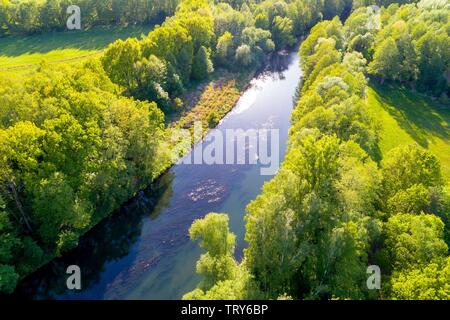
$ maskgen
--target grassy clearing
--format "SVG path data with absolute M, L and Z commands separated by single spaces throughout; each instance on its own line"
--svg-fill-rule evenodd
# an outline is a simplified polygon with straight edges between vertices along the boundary
M 393 148 L 402 145 L 416 143 L 429 150 L 441 160 L 443 174 L 446 180 L 450 183 L 450 106 L 438 104 L 429 98 L 397 86 L 381 85 L 375 83 L 371 83 L 368 94 L 369 110 L 380 122 L 382 127 L 380 145 L 381 153 L 384 154 Z
M 42 61 L 53 62 L 69 61 L 73 59 L 77 60 L 94 55 L 106 47 L 111 43 L 118 39 L 125 39 L 129 37 L 139 37 L 143 34 L 148 34 L 152 27 L 150 26 L 132 26 L 128 27 L 98 27 L 85 31 L 76 31 L 58 32 L 22 37 L 10 37 L 0 39 L 0 70 L 19 68 L 17 70 L 29 67 L 38 64 Z

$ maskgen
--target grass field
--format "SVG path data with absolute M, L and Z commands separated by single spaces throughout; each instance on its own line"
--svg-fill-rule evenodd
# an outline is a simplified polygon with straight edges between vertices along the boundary
M 42 61 L 54 62 L 76 60 L 95 54 L 117 39 L 124 39 L 130 37 L 139 37 L 143 34 L 148 34 L 152 27 L 150 26 L 131 26 L 129 27 L 97 27 L 87 31 L 79 31 L 57 32 L 24 37 L 16 37 L 0 38 L 0 70 L 23 69 L 38 64 Z
M 368 94 L 369 110 L 380 121 L 382 126 L 380 146 L 382 154 L 400 145 L 415 143 L 429 150 L 441 160 L 442 170 L 445 178 L 450 184 L 450 105 L 440 105 L 429 98 L 397 86 L 382 85 L 371 83 Z

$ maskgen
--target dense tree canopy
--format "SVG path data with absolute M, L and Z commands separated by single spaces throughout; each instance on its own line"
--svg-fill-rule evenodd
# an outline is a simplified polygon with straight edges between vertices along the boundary
M 214 4 L 206 0 L 184 0 L 177 8 L 176 13 L 142 39 L 129 39 L 125 41 L 118 41 L 110 45 L 102 59 L 103 66 L 114 83 L 119 84 L 125 88 L 126 94 L 142 100 L 155 101 L 165 113 L 172 111 L 185 88 L 189 87 L 191 80 L 204 81 L 216 69 L 215 65 L 233 70 L 254 70 L 261 67 L 266 55 L 276 50 L 280 50 L 293 46 L 296 42 L 296 37 L 306 33 L 308 29 L 322 17 L 320 12 L 326 4 L 322 1 L 296 0 L 280 1 L 266 0 L 261 2 L 240 4 L 230 1 L 221 2 Z M 145 74 L 160 68 L 155 60 L 150 59 L 150 55 L 156 57 L 165 68 L 165 72 L 158 72 L 158 78 L 145 79 Z M 343 10 L 337 10 L 335 14 L 342 14 Z M 336 37 L 339 37 L 339 32 L 335 30 Z
M 108 78 L 98 61 L 90 61 L 80 67 L 65 66 L 60 67 L 41 66 L 37 73 L 24 79 L 19 78 L 11 80 L 2 75 L 0 122 L 0 264 L 1 268 L 0 287 L 3 291 L 10 292 L 18 278 L 33 270 L 54 254 L 60 254 L 76 246 L 79 235 L 146 185 L 161 171 L 158 153 L 159 142 L 163 136 L 163 115 L 155 103 L 139 102 L 120 96 L 118 88 Z
M 450 49 L 448 29 L 449 22 L 448 8 L 444 7 L 428 5 L 425 0 L 417 5 L 407 5 L 401 6 L 393 5 L 382 11 L 381 18 L 384 26 L 376 33 L 372 44 L 368 44 L 368 51 L 374 51 L 373 60 L 369 66 L 369 72 L 383 81 L 388 80 L 397 81 L 416 88 L 422 91 L 438 96 L 449 94 L 448 77 L 447 73 L 450 68 Z
M 124 25 L 160 23 L 165 17 L 173 14 L 180 0 L 136 0 L 132 1 L 122 0 L 81 0 L 74 3 L 68 0 L 5 0 L 0 2 L 0 37 L 10 35 L 39 33 L 53 31 L 61 31 L 66 30 L 66 22 L 69 16 L 66 11 L 69 6 L 75 4 L 80 7 L 82 15 L 82 28 L 87 29 L 99 25 Z
M 445 259 L 438 259 L 428 264 L 396 273 L 394 273 L 392 281 L 392 298 L 402 300 L 450 300 L 450 295 L 449 294 L 450 290 L 449 286 L 450 280 L 450 256 Z
M 378 141 L 378 123 L 367 113 L 367 73 L 410 83 L 419 83 L 422 79 L 419 63 L 431 55 L 421 56 L 416 49 L 441 51 L 449 42 L 426 36 L 427 30 L 418 27 L 419 20 L 434 21 L 433 30 L 438 39 L 448 28 L 448 11 L 420 5 L 391 6 L 382 10 L 381 19 L 385 26 L 380 30 L 373 27 L 366 7 L 354 11 L 343 26 L 338 18 L 318 23 L 302 44 L 299 51 L 304 77 L 299 100 L 293 112 L 288 151 L 284 163 L 276 176 L 264 185 L 262 193 L 247 206 L 245 238 L 248 244 L 244 259 L 238 267 L 247 276 L 233 279 L 239 294 L 233 293 L 230 297 L 249 298 L 260 296 L 272 299 L 290 297 L 296 299 L 357 299 L 381 297 L 395 299 L 447 299 L 450 294 L 448 264 L 449 197 L 438 159 L 418 145 L 409 145 L 394 149 L 380 160 Z M 382 292 L 368 290 L 366 269 L 371 264 L 380 265 L 383 276 Z M 220 293 L 230 290 L 228 282 L 218 281 L 213 287 L 199 295 L 189 295 L 185 298 L 200 299 L 205 297 L 222 298 Z M 280 20 L 261 9 L 270 6 L 266 4 L 257 11 L 256 21 L 259 28 L 270 29 L 274 20 Z M 441 70 L 433 75 L 436 82 L 449 67 L 445 56 L 437 52 L 436 57 Z M 289 6 L 273 4 L 272 11 L 280 17 L 288 16 Z M 241 60 L 248 56 L 249 47 L 240 47 L 239 54 Z
M 76 4 L 81 7 L 83 29 L 101 25 L 153 24 L 166 20 L 140 39 L 119 40 L 108 47 L 98 61 L 94 58 L 81 65 L 41 66 L 25 78 L 1 76 L 0 105 L 0 291 L 11 292 L 19 279 L 53 257 L 77 246 L 78 238 L 107 214 L 155 178 L 170 161 L 166 158 L 168 151 L 161 152 L 161 142 L 164 138 L 164 115 L 183 104 L 180 97 L 195 82 L 206 80 L 217 67 L 238 71 L 259 69 L 268 53 L 294 45 L 295 37 L 307 32 L 321 17 L 324 2 L 305 0 L 272 1 L 228 1 L 186 0 L 128 1 L 116 0 L 100 1 L 84 0 Z M 66 9 L 70 3 L 64 0 L 26 1 L 7 0 L 0 2 L 0 36 L 7 36 L 64 30 L 67 18 Z M 208 117 L 211 127 L 218 121 L 217 112 Z M 250 279 L 249 272 L 236 272 L 240 279 Z M 229 281 L 221 277 L 212 279 L 209 290 L 217 280 Z M 218 288 L 216 295 L 224 293 Z

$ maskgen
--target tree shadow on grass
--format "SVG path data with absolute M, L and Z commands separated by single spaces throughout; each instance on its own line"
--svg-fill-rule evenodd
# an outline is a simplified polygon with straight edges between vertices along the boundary
M 371 148 L 368 152 L 372 159 L 373 160 L 378 163 L 380 163 L 381 162 L 383 158 L 383 154 L 381 149 L 379 143 L 378 143 L 371 147 Z
M 47 53 L 51 51 L 67 49 L 92 50 L 100 50 L 106 47 L 109 43 L 113 42 L 117 39 L 125 39 L 129 37 L 140 37 L 149 33 L 151 26 L 132 26 L 128 27 L 96 27 L 92 29 L 84 31 L 75 31 L 55 32 L 21 37 L 15 36 L 0 38 L 0 56 L 4 56 L 13 57 L 25 54 L 40 53 Z
M 375 97 L 382 107 L 397 121 L 401 128 L 407 132 L 418 144 L 427 149 L 431 138 L 438 137 L 447 141 L 450 137 L 450 106 L 446 105 L 440 105 L 429 98 L 413 92 L 400 86 L 387 84 L 381 85 L 372 80 L 370 84 L 377 94 Z

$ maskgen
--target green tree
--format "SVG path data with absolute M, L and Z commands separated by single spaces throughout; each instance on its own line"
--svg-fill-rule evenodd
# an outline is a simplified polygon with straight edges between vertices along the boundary
M 413 83 L 417 80 L 419 71 L 417 65 L 418 61 L 416 50 L 412 42 L 411 36 L 406 28 L 402 29 L 396 37 L 397 46 L 399 50 L 401 57 L 400 79 L 398 80 L 408 83 Z
M 233 57 L 233 35 L 229 32 L 227 31 L 219 37 L 217 43 L 215 53 L 215 57 L 218 63 L 223 66 L 227 66 L 231 65 L 231 61 Z
M 153 55 L 150 55 L 149 59 L 144 58 L 134 64 L 134 71 L 137 84 L 136 89 L 132 91 L 132 95 L 143 100 L 155 101 L 162 110 L 168 111 L 170 104 L 169 94 L 167 91 L 168 86 L 167 77 L 167 68 L 165 62 Z
M 119 40 L 110 45 L 106 50 L 102 58 L 103 66 L 109 77 L 113 82 L 124 86 L 130 90 L 136 89 L 137 83 L 134 74 L 134 67 L 136 62 L 140 60 L 141 56 L 141 46 L 139 41 L 134 38 L 130 38 L 124 41 Z
M 54 175 L 45 180 L 43 180 L 34 193 L 33 210 L 33 215 L 39 225 L 39 233 L 46 244 L 52 244 L 57 242 L 64 233 L 65 230 L 81 230 L 89 225 L 91 213 L 91 209 L 77 199 L 72 189 L 67 182 L 64 175 L 56 173 Z M 64 248 L 65 246 L 62 242 L 59 247 Z
M 391 217 L 384 226 L 385 239 L 385 247 L 388 253 L 389 261 L 389 267 L 398 271 L 406 270 L 417 267 L 415 266 L 428 264 L 436 258 L 441 258 L 446 256 L 448 252 L 448 247 L 443 240 L 444 232 L 444 225 L 441 219 L 434 215 L 420 214 L 422 215 L 404 214 L 398 214 Z
M 272 28 L 271 27 L 273 41 L 274 41 L 276 49 L 279 50 L 292 45 L 295 43 L 295 39 L 293 35 L 293 23 L 289 18 L 285 17 L 276 16 L 273 21 Z
M 14 290 L 16 286 L 19 279 L 19 276 L 15 271 L 14 267 L 9 265 L 4 265 L 0 264 L 0 292 L 3 292 L 7 294 L 11 294 Z
M 378 76 L 383 83 L 386 79 L 392 80 L 396 80 L 400 78 L 400 74 L 401 57 L 396 42 L 390 37 L 385 40 L 378 46 L 375 48 L 374 59 L 369 65 L 368 71 L 372 74 Z
M 180 24 L 168 23 L 160 27 L 153 30 L 142 42 L 142 48 L 143 56 L 147 57 L 152 54 L 162 60 L 167 61 L 168 67 L 174 69 L 173 73 L 179 75 L 184 85 L 189 82 L 194 54 L 194 45 L 192 37 L 187 29 Z
M 243 67 L 246 68 L 251 66 L 253 62 L 253 59 L 251 50 L 250 46 L 244 44 L 240 46 L 239 46 L 236 51 L 235 59 L 238 64 Z
M 239 43 L 242 30 L 251 25 L 251 21 L 248 20 L 243 13 L 237 10 L 233 9 L 229 4 L 224 2 L 221 2 L 213 7 L 214 21 L 214 32 L 217 37 L 222 35 L 227 32 L 231 33 L 231 34 L 235 40 L 234 46 Z
M 256 15 L 255 20 L 255 27 L 258 28 L 266 30 L 269 30 L 270 26 L 269 17 L 264 13 L 260 13 Z
M 14 230 L 13 226 L 10 220 L 6 211 L 6 205 L 2 197 L 0 195 L 0 235 L 2 238 L 5 237 L 5 239 L 1 241 L 2 247 L 0 247 L 0 262 L 8 261 L 12 258 L 12 253 L 11 249 L 14 244 L 10 241 L 12 237 L 11 237 Z
M 260 287 L 270 298 L 286 293 L 298 298 L 319 298 L 323 297 L 360 298 L 364 296 L 361 285 L 364 278 L 366 254 L 366 249 L 370 238 L 367 226 L 367 220 L 362 215 L 370 206 L 364 203 L 363 196 L 376 193 L 368 190 L 374 179 L 361 179 L 358 184 L 351 185 L 353 191 L 348 191 L 344 202 L 340 195 L 340 186 L 347 185 L 349 178 L 359 175 L 355 172 L 349 172 L 356 165 L 361 166 L 361 152 L 339 145 L 339 139 L 327 136 L 320 138 L 307 134 L 293 144 L 279 173 L 273 180 L 264 185 L 262 194 L 248 206 L 246 239 L 249 245 L 245 252 L 246 262 Z M 344 148 L 348 150 L 343 157 L 339 157 Z
M 0 153 L 2 156 L 0 170 L 0 178 L 4 187 L 4 197 L 7 201 L 10 200 L 13 205 L 13 212 L 17 212 L 17 219 L 29 232 L 33 231 L 30 214 L 27 209 L 24 200 L 21 195 L 27 182 L 31 186 L 38 167 L 38 163 L 37 159 L 42 156 L 42 138 L 45 132 L 30 122 L 20 122 L 8 128 L 4 133 L 0 143 Z
M 396 213 L 418 213 L 425 212 L 429 206 L 431 201 L 430 197 L 430 193 L 428 189 L 421 184 L 417 185 L 417 184 L 405 190 L 399 190 L 393 197 L 388 199 L 387 208 L 388 206 L 389 213 L 395 214 Z
M 439 160 L 433 154 L 417 145 L 408 145 L 392 149 L 386 156 L 382 163 L 382 166 L 385 177 L 387 191 L 392 194 L 397 190 L 404 189 L 413 185 L 414 184 L 422 184 L 426 186 L 436 186 L 442 184 L 442 179 Z
M 271 39 L 271 34 L 269 31 L 253 27 L 248 27 L 243 30 L 242 37 L 242 42 L 248 45 L 253 48 L 258 47 L 267 53 L 273 51 L 274 47 L 273 41 Z
M 61 30 L 64 29 L 65 23 L 62 13 L 64 12 L 66 8 L 62 8 L 60 0 L 46 0 L 42 7 L 40 11 L 39 20 L 44 22 L 41 28 L 47 31 Z
M 234 277 L 237 270 L 237 265 L 233 257 L 235 245 L 235 235 L 229 232 L 228 221 L 228 216 L 224 214 L 210 213 L 203 219 L 195 221 L 190 228 L 189 233 L 192 240 L 200 240 L 200 247 L 206 251 L 200 258 L 197 264 L 197 272 L 203 276 L 203 280 L 199 287 L 201 290 L 207 290 L 220 281 L 231 279 Z
M 450 289 L 449 285 L 450 281 L 450 256 L 445 259 L 438 259 L 426 265 L 398 272 L 393 275 L 391 282 L 392 291 L 390 297 L 391 299 L 406 300 L 450 300 Z
M 207 50 L 204 46 L 201 46 L 194 59 L 194 61 L 192 69 L 192 78 L 196 80 L 203 80 L 208 78 L 209 76 L 214 70 L 213 64 L 210 58 L 209 54 Z
M 444 76 L 446 71 L 450 63 L 450 45 L 448 40 L 448 36 L 443 32 L 437 35 L 434 30 L 430 30 L 417 41 L 415 45 L 417 49 L 419 56 L 418 66 L 420 71 L 418 85 L 420 89 L 430 91 L 436 95 L 444 92 L 447 82 Z
M 148 184 L 161 171 L 164 161 L 158 150 L 163 134 L 163 115 L 155 103 L 141 102 L 121 96 L 119 87 L 111 82 L 102 66 L 101 62 L 96 59 L 77 66 L 68 64 L 48 65 L 43 64 L 33 73 L 24 78 L 17 76 L 6 81 L 0 90 L 2 94 L 2 106 L 0 113 L 0 238 L 1 290 L 12 291 L 18 277 L 22 277 L 35 270 L 45 261 L 76 246 L 79 235 Z

